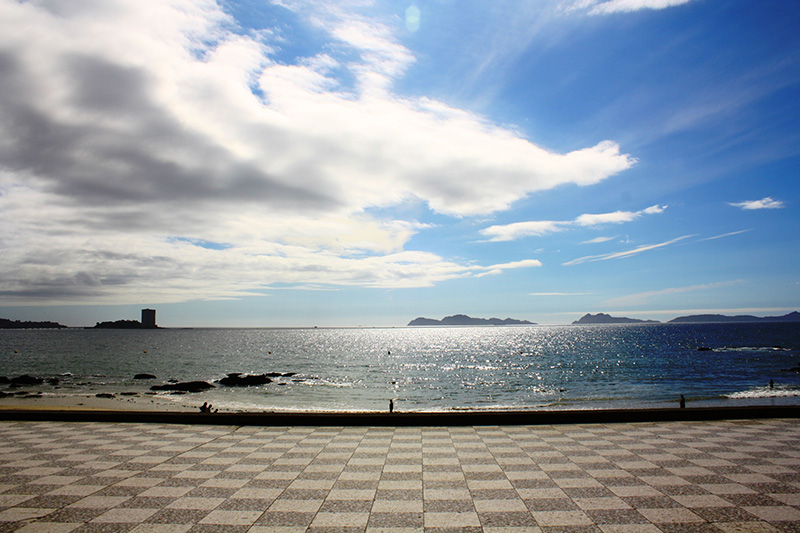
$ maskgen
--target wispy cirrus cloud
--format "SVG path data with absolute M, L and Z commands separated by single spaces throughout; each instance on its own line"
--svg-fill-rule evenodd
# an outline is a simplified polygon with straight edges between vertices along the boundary
M 536 292 L 534 293 L 529 293 L 530 296 L 547 296 L 560 297 L 565 296 L 563 297 L 570 296 L 582 296 L 594 294 L 587 292 Z
M 609 224 L 619 224 L 633 221 L 644 215 L 663 213 L 668 206 L 654 205 L 639 211 L 620 211 L 598 214 L 583 214 L 571 221 L 531 221 L 491 226 L 480 231 L 482 235 L 489 237 L 489 242 L 509 241 L 532 236 L 541 236 L 565 230 L 571 227 L 586 227 Z
M 659 243 L 640 246 L 633 249 L 617 252 L 605 254 L 584 256 L 561 264 L 564 266 L 572 266 L 588 262 L 603 261 L 613 259 L 617 259 L 629 257 L 642 253 L 665 247 L 681 241 L 696 236 L 694 235 L 687 235 Z
M 744 283 L 743 279 L 719 282 L 681 287 L 676 287 L 628 295 L 607 300 L 604 305 L 612 306 L 641 305 L 662 296 L 715 289 L 727 287 Z
M 584 241 L 583 241 L 579 244 L 598 244 L 611 241 L 617 238 L 617 236 L 600 236 L 602 237 L 598 237 Z
M 658 10 L 681 5 L 688 3 L 693 0 L 579 0 L 568 7 L 568 11 L 584 11 L 591 15 L 604 15 L 623 12 L 631 12 L 648 9 L 649 10 Z
M 740 208 L 744 210 L 776 209 L 784 208 L 785 206 L 784 202 L 768 197 L 758 200 L 747 201 L 732 203 L 734 202 L 728 202 L 729 205 Z
M 710 241 L 729 237 L 738 235 L 752 231 L 752 229 L 747 229 L 745 230 L 741 230 L 727 233 L 706 238 L 698 240 L 698 242 Z

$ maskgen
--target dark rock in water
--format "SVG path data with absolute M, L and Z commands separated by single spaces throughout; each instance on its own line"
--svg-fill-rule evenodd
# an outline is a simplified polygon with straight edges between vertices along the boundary
M 267 384 L 273 382 L 267 374 L 253 375 L 244 375 L 241 373 L 229 373 L 226 377 L 219 380 L 220 384 L 228 386 L 247 386 Z
M 100 398 L 107 398 L 112 399 L 116 397 L 115 394 L 111 393 L 97 393 L 95 396 L 95 397 Z
M 38 385 L 43 383 L 44 379 L 32 376 L 26 374 L 10 379 L 11 384 L 20 385 Z
M 125 391 L 127 392 L 121 392 L 120 395 L 123 396 L 137 396 L 139 395 L 138 392 L 129 392 Z
M 161 385 L 155 385 L 150 388 L 152 390 L 179 391 L 190 392 L 199 392 L 215 387 L 214 385 L 205 381 L 193 381 L 191 382 L 186 382 L 168 383 Z
M 0 384 L 6 384 L 10 383 L 10 379 L 8 377 L 4 376 L 0 376 Z
M 698 351 L 713 351 L 713 349 L 709 347 L 702 346 L 697 348 Z
M 143 373 L 139 373 L 134 376 L 133 379 L 137 380 L 148 379 L 157 379 L 157 376 L 153 375 L 154 374 Z
M 55 377 L 51 377 L 46 380 L 47 383 L 51 385 L 58 385 L 60 382 L 59 378 Z
M 8 396 L 10 395 L 4 392 L 0 391 L 0 398 L 4 398 Z

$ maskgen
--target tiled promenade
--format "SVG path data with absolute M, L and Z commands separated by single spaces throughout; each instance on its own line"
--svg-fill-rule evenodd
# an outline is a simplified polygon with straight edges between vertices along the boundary
M 309 531 L 592 531 L 615 532 L 698 531 L 754 532 L 800 531 L 800 421 L 775 419 L 738 421 L 479 427 L 261 427 L 49 422 L 0 422 L 0 531 L 42 532 L 91 531 L 248 531 L 252 532 Z

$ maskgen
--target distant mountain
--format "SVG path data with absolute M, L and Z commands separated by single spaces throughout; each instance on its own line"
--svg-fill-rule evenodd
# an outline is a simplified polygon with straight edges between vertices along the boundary
M 504 319 L 494 318 L 487 319 L 470 317 L 462 314 L 459 314 L 445 317 L 441 320 L 422 317 L 417 318 L 408 323 L 408 326 L 486 326 L 491 325 L 495 326 L 510 325 L 534 325 L 535 323 L 525 320 L 521 320 L 509 318 Z
M 800 322 L 800 313 L 795 311 L 782 316 L 762 317 L 758 317 L 750 315 L 742 315 L 730 316 L 715 314 L 709 314 L 693 315 L 678 317 L 669 321 L 669 323 L 724 323 L 747 322 Z
M 61 328 L 65 328 L 68 327 L 55 322 L 45 321 L 21 321 L 17 320 L 13 321 L 5 318 L 0 318 L 0 329 L 23 329 L 46 328 L 50 329 Z
M 588 313 L 576 321 L 571 323 L 576 325 L 593 324 L 631 324 L 635 323 L 639 324 L 644 323 L 659 323 L 658 321 L 648 320 L 643 320 L 624 317 L 614 317 L 604 313 L 598 313 L 594 315 Z

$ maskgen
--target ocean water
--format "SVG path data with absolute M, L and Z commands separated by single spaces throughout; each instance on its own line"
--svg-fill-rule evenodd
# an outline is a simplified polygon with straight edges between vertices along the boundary
M 216 381 L 229 373 L 293 373 L 264 386 L 222 387 L 190 396 L 198 405 L 206 400 L 225 410 L 386 410 L 391 397 L 397 410 L 435 411 L 461 409 L 534 409 L 631 407 L 675 405 L 680 394 L 698 405 L 755 403 L 766 404 L 800 403 L 800 373 L 784 370 L 800 366 L 800 324 L 757 323 L 749 324 L 666 324 L 652 325 L 285 329 L 31 330 L 0 330 L 0 374 L 11 377 L 23 374 L 60 378 L 60 384 L 24 388 L 48 395 L 82 395 L 103 392 L 144 392 L 168 379 Z M 155 373 L 157 381 L 132 380 L 135 373 Z

